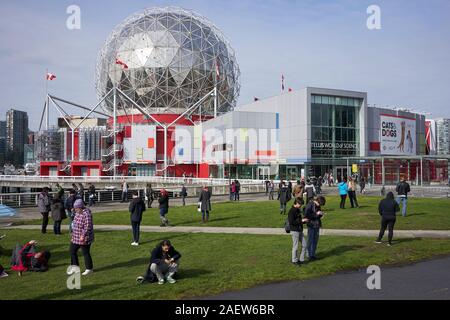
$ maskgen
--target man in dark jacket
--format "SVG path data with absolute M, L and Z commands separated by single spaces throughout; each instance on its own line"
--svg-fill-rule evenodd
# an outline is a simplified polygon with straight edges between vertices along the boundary
M 286 214 L 286 206 L 289 201 L 290 201 L 291 197 L 291 195 L 288 188 L 284 183 L 281 188 L 280 188 L 278 192 L 279 192 L 278 196 L 280 204 L 280 214 Z
M 180 195 L 182 198 L 182 205 L 185 206 L 186 202 L 185 204 L 185 199 L 187 196 L 187 190 L 184 184 L 183 183 L 181 190 Z
M 388 246 L 392 245 L 393 231 L 396 220 L 396 212 L 400 211 L 399 204 L 394 200 L 394 196 L 393 192 L 388 192 L 385 199 L 382 199 L 379 204 L 378 209 L 379 213 L 381 217 L 381 226 L 378 238 L 375 242 L 378 243 L 382 243 L 381 240 L 383 238 L 386 228 L 388 228 Z
M 319 235 L 320 229 L 322 225 L 321 222 L 321 218 L 323 217 L 323 213 L 320 208 L 325 205 L 326 202 L 324 196 L 318 196 L 312 201 L 308 203 L 305 209 L 305 217 L 308 221 L 307 225 L 308 227 L 308 241 L 307 246 L 309 259 L 310 261 L 318 259 L 315 255 L 319 239 Z
M 69 232 L 72 232 L 72 224 L 73 218 L 75 215 L 75 213 L 73 205 L 77 199 L 81 199 L 78 195 L 76 191 L 77 190 L 71 189 L 69 192 L 69 196 L 65 201 L 64 206 L 66 210 L 67 216 L 69 219 Z
M 402 203 L 402 216 L 406 218 L 407 202 L 407 196 L 410 191 L 410 185 L 407 183 L 405 178 L 402 178 L 402 179 L 398 185 L 396 186 L 397 198 L 396 200 L 398 204 Z
M 133 242 L 130 244 L 133 246 L 138 246 L 139 244 L 140 228 L 140 224 L 142 220 L 142 215 L 145 210 L 146 210 L 145 203 L 140 196 L 139 196 L 137 191 L 134 191 L 132 197 L 133 198 L 129 206 L 130 217 L 133 233 Z
M 144 281 L 153 282 L 157 278 L 160 285 L 164 284 L 165 280 L 172 284 L 177 281 L 173 278 L 178 270 L 179 260 L 181 258 L 181 254 L 172 246 L 170 240 L 163 240 L 157 247 L 152 250 L 151 255 L 150 263 L 144 276 L 140 276 L 135 280 L 139 283 L 143 283 Z
M 240 195 L 241 185 L 239 181 L 237 180 L 235 180 L 235 190 L 234 199 L 235 201 L 239 201 L 240 199 Z
M 42 191 L 37 197 L 37 203 L 39 211 L 43 217 L 41 231 L 45 235 L 46 231 L 48 223 L 49 213 L 51 209 L 51 197 L 49 194 L 49 189 L 48 187 L 44 187 Z
M 211 210 L 211 204 L 210 200 L 211 198 L 211 194 L 207 186 L 204 186 L 200 194 L 198 201 L 200 204 L 200 208 L 202 215 L 202 223 L 208 222 L 209 220 L 209 213 Z
M 160 227 L 164 227 L 169 225 L 169 222 L 166 216 L 168 212 L 169 206 L 169 195 L 167 191 L 168 190 L 162 189 L 161 188 L 158 200 L 159 206 L 159 210 L 161 223 Z
M 304 203 L 303 199 L 299 198 L 295 200 L 293 205 L 288 214 L 288 220 L 293 243 L 292 250 L 292 263 L 296 265 L 300 265 L 300 263 L 304 262 L 307 244 L 305 239 L 303 235 L 303 223 L 308 221 L 306 219 L 302 219 L 301 207 Z M 298 253 L 298 247 L 300 241 L 302 246 L 301 251 L 300 258 L 299 260 Z

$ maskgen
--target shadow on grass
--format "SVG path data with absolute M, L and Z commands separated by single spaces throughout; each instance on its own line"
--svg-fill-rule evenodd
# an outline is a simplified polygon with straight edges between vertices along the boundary
M 119 281 L 114 281 L 116 282 L 112 282 L 96 284 L 88 285 L 84 286 L 82 285 L 80 290 L 74 289 L 75 290 L 70 290 L 66 288 L 63 290 L 56 292 L 50 293 L 35 297 L 34 299 L 39 300 L 63 299 L 69 297 L 73 299 L 80 299 L 79 295 L 84 294 L 87 292 L 101 288 L 107 286 L 111 286 L 117 284 L 121 284 L 121 282 Z
M 332 248 L 332 249 L 320 252 L 319 252 L 318 256 L 321 258 L 325 258 L 334 256 L 338 256 L 350 251 L 352 251 L 364 248 L 366 246 L 362 245 L 342 245 L 344 246 L 340 246 Z

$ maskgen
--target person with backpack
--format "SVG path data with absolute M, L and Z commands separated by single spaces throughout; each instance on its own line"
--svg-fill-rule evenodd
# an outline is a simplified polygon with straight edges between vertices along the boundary
M 186 204 L 185 200 L 187 196 L 187 190 L 184 184 L 182 184 L 182 186 L 181 190 L 180 195 L 182 198 L 182 205 L 185 206 Z
M 313 199 L 316 194 L 316 190 L 314 186 L 311 182 L 310 179 L 307 179 L 306 182 L 306 184 L 304 188 L 304 191 L 306 195 L 306 203 L 308 203 Z
M 397 196 L 396 200 L 399 205 L 402 204 L 402 216 L 406 218 L 407 210 L 408 194 L 410 191 L 410 185 L 407 183 L 405 178 L 403 177 L 400 182 L 396 187 Z
M 286 206 L 290 199 L 290 193 L 288 187 L 283 183 L 281 188 L 278 190 L 279 196 L 278 196 L 280 204 L 280 214 L 286 214 Z
M 202 215 L 202 223 L 209 222 L 209 213 L 211 210 L 211 204 L 210 200 L 211 198 L 211 194 L 207 186 L 204 186 L 200 194 L 198 201 L 200 204 L 200 208 Z
M 338 178 L 338 189 L 341 200 L 340 203 L 340 209 L 345 209 L 345 204 L 348 193 L 348 188 L 346 178 L 342 179 L 339 176 Z
M 350 201 L 351 207 L 352 208 L 356 207 L 359 208 L 359 204 L 358 203 L 356 194 L 357 192 L 357 185 L 354 178 L 350 177 L 349 177 L 347 185 L 348 191 L 348 196 Z
M 150 263 L 144 276 L 139 276 L 136 280 L 137 284 L 141 284 L 145 282 L 153 282 L 158 279 L 158 285 L 163 285 L 166 281 L 171 284 L 176 283 L 175 276 L 178 271 L 179 261 L 182 255 L 174 248 L 169 240 L 164 240 L 159 243 L 159 245 L 152 250 L 151 254 Z
M 166 216 L 168 212 L 169 206 L 169 197 L 168 193 L 165 189 L 161 189 L 160 192 L 158 200 L 159 206 L 159 210 L 161 223 L 160 227 L 164 227 L 169 225 L 169 222 Z
M 320 229 L 322 226 L 321 220 L 324 215 L 321 209 L 325 204 L 327 202 L 323 196 L 318 196 L 311 201 L 306 205 L 304 217 L 308 220 L 307 224 L 308 230 L 308 238 L 307 245 L 309 260 L 312 261 L 317 259 L 316 254 L 319 238 Z
M 396 212 L 400 211 L 399 204 L 394 200 L 394 196 L 393 192 L 388 192 L 385 199 L 382 199 L 379 203 L 378 210 L 381 217 L 381 225 L 379 235 L 375 243 L 382 243 L 381 240 L 383 238 L 386 228 L 388 228 L 388 246 L 392 245 L 393 232 L 396 219 Z
M 49 194 L 49 189 L 48 187 L 44 187 L 41 193 L 38 195 L 37 200 L 37 204 L 39 211 L 40 212 L 42 216 L 42 220 L 41 233 L 45 234 L 46 233 L 49 219 L 49 213 L 51 209 L 51 197 Z
M 63 201 L 60 197 L 59 192 L 51 201 L 51 216 L 54 222 L 53 230 L 55 235 L 61 235 L 61 226 L 62 220 L 66 218 L 67 217 L 66 215 L 64 206 Z
M 299 265 L 304 262 L 307 245 L 306 239 L 304 238 L 303 231 L 303 224 L 309 221 L 306 219 L 302 218 L 301 208 L 304 203 L 303 199 L 299 198 L 294 200 L 293 205 L 288 214 L 289 231 L 292 237 L 292 243 L 293 241 L 292 250 L 292 258 L 291 262 L 295 265 Z M 302 245 L 300 259 L 298 255 L 298 249 L 299 243 Z
M 142 220 L 142 216 L 146 209 L 145 204 L 145 203 L 140 196 L 139 197 L 138 191 L 134 191 L 132 197 L 132 201 L 131 201 L 129 206 L 130 218 L 132 227 L 133 235 L 133 242 L 130 244 L 133 246 L 138 246 L 139 244 L 140 230 L 140 224 Z

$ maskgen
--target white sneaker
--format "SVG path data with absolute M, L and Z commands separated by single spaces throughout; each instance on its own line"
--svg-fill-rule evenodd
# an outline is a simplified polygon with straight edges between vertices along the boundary
M 87 269 L 81 274 L 85 276 L 90 274 L 94 272 L 93 271 L 92 269 Z
M 139 243 L 135 242 L 131 243 L 132 246 L 139 246 Z
M 70 265 L 67 269 L 66 273 L 68 274 L 66 275 L 71 275 L 75 273 L 79 273 L 80 272 L 80 268 L 78 266 L 74 265 Z
M 0 278 L 8 277 L 8 274 L 6 272 L 2 272 L 0 275 Z
M 163 280 L 165 279 L 162 279 L 158 281 L 159 286 L 160 285 L 163 285 L 165 281 Z

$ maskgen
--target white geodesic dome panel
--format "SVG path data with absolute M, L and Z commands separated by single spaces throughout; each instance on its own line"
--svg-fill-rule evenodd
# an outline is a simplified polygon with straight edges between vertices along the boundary
M 235 106 L 240 90 L 239 79 L 240 73 L 234 52 L 220 30 L 204 17 L 190 11 L 176 7 L 154 8 L 144 10 L 129 17 L 113 30 L 99 54 L 96 71 L 96 90 L 100 99 L 115 85 L 149 113 L 181 113 L 198 101 L 217 85 L 218 91 L 218 113 L 231 111 Z M 201 112 L 212 114 L 214 100 L 209 98 Z M 105 110 L 112 112 L 112 98 L 108 98 L 103 105 Z M 118 103 L 131 109 L 131 103 L 120 96 Z M 116 63 L 116 58 L 127 64 L 128 70 Z M 219 76 L 216 75 L 216 64 L 219 70 Z

